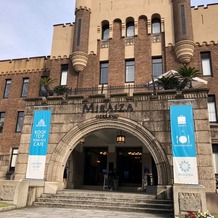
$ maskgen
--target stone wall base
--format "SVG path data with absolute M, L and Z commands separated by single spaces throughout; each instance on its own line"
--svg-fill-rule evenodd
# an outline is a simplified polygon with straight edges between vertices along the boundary
M 207 210 L 206 197 L 205 190 L 204 186 L 200 185 L 174 185 L 173 188 L 174 209 L 174 213 L 175 217 L 180 217 L 181 214 L 187 214 L 187 211 L 197 212 L 198 210 L 205 211 Z

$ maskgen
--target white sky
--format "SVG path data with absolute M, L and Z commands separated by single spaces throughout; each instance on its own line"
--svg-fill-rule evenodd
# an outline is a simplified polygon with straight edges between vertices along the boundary
M 75 0 L 1 0 L 0 27 L 0 60 L 12 59 L 17 58 L 23 58 L 41 56 L 45 56 L 50 55 L 51 45 L 52 41 L 53 27 L 54 24 L 70 23 L 74 22 L 74 14 Z M 203 5 L 214 3 L 218 3 L 218 0 L 191 0 L 192 6 Z

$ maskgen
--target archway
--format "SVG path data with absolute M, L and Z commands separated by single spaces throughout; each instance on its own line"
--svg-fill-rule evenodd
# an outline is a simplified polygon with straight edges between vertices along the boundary
M 74 148 L 75 148 L 81 139 L 82 138 L 91 132 L 102 129 L 112 128 L 113 129 L 120 129 L 124 131 L 128 132 L 136 137 L 144 144 L 151 154 L 154 160 L 157 169 L 158 179 L 158 185 L 165 185 L 170 184 L 171 173 L 168 161 L 166 156 L 161 146 L 155 139 L 153 135 L 144 127 L 140 124 L 132 120 L 120 117 L 117 119 L 112 119 L 108 120 L 104 119 L 96 119 L 96 118 L 88 120 L 76 126 L 69 131 L 61 140 L 58 144 L 52 155 L 48 164 L 48 167 L 46 179 L 47 181 L 58 182 L 62 182 L 63 176 L 64 168 L 69 156 Z

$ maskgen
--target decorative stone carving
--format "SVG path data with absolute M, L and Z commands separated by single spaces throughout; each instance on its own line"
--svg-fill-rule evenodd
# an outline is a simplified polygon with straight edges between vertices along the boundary
M 194 42 L 190 40 L 183 40 L 175 44 L 174 48 L 175 50 L 176 56 L 180 63 L 184 64 L 188 64 L 191 60 L 192 56 L 193 58 L 194 48 Z
M 80 51 L 75 51 L 77 52 L 73 52 L 71 59 L 72 60 L 72 64 L 76 72 L 78 72 L 78 73 L 84 70 L 87 65 L 88 59 L 88 54 L 84 52 Z
M 201 201 L 201 197 L 199 193 L 179 193 L 179 205 L 180 211 L 197 211 L 202 209 Z
M 7 186 L 4 185 L 0 186 L 0 200 L 11 201 L 14 199 L 15 192 L 16 186 Z

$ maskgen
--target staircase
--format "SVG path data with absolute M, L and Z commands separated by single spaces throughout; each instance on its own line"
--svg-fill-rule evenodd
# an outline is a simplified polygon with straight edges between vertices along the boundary
M 171 200 L 157 200 L 154 195 L 148 195 L 144 193 L 130 193 L 114 192 L 106 191 L 74 190 L 76 189 L 71 190 L 67 189 L 69 190 L 64 190 L 60 191 L 56 194 L 44 194 L 40 197 L 34 202 L 34 206 L 50 207 L 66 207 L 83 208 L 83 209 L 87 208 L 91 209 L 92 208 L 96 209 L 113 210 L 135 212 L 143 212 L 152 213 L 150 212 L 159 213 L 164 213 L 173 214 L 173 205 Z

